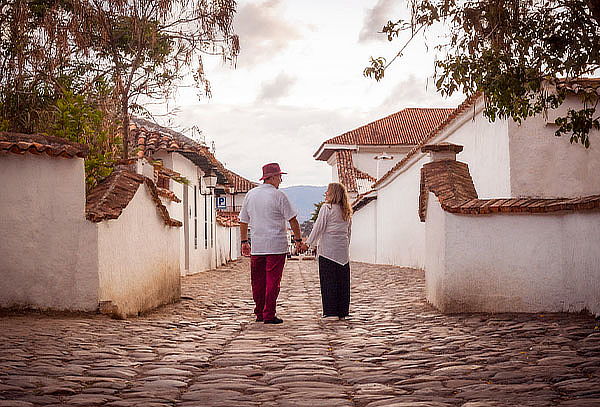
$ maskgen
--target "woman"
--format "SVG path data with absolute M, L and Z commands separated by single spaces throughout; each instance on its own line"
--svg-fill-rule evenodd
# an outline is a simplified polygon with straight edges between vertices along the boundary
M 306 244 L 312 247 L 317 246 L 317 252 L 319 264 L 319 273 L 324 317 L 335 316 L 343 320 L 349 314 L 350 290 L 349 245 L 351 229 L 351 221 L 352 211 L 346 189 L 341 183 L 330 183 L 325 194 L 325 201 L 321 207 L 316 221 Z

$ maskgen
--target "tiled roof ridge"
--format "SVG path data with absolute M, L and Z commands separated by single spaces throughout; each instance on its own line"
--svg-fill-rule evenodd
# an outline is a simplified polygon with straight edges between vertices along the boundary
M 474 215 L 520 213 L 547 213 L 567 211 L 600 210 L 600 194 L 574 198 L 538 198 L 532 197 L 479 199 L 470 174 L 467 164 L 459 161 L 451 160 L 443 160 L 426 163 L 421 170 L 421 179 L 419 201 L 419 217 L 423 223 L 426 217 L 428 193 L 432 192 L 437 198 L 443 210 L 453 214 Z M 355 202 L 354 207 L 363 206 L 367 203 Z M 369 197 L 361 199 L 363 201 Z
M 335 152 L 336 156 L 336 163 L 338 170 L 338 178 L 339 182 L 343 184 L 346 188 L 348 192 L 357 192 L 357 188 L 355 174 L 352 156 L 350 151 L 346 150 L 340 150 Z
M 236 227 L 240 225 L 240 223 L 239 222 L 235 220 L 230 218 L 217 215 L 216 218 L 217 223 L 221 226 L 226 227 Z
M 440 160 L 425 164 L 421 169 L 421 175 L 419 201 L 419 216 L 422 222 L 425 221 L 428 198 L 428 193 L 431 192 L 435 194 L 443 208 L 453 207 L 469 200 L 477 199 L 478 196 L 467 164 L 454 160 Z
M 136 193 L 143 180 L 143 176 L 124 169 L 116 169 L 114 172 L 101 182 L 88 193 L 86 200 L 86 218 L 93 222 L 97 222 L 108 219 L 117 219 Z
M 132 117 L 131 122 L 136 126 L 140 125 L 147 130 L 157 132 L 161 132 L 174 137 L 185 143 L 188 143 L 195 147 L 207 147 L 202 144 L 186 136 L 182 133 L 169 128 L 139 117 Z
M 174 192 L 169 189 L 165 188 L 158 187 L 156 187 L 158 195 L 165 198 L 180 204 L 181 200 L 181 199 L 178 198 Z
M 501 198 L 485 199 L 473 199 L 457 204 L 443 206 L 443 209 L 451 213 L 470 215 L 480 215 L 496 213 L 548 213 L 564 211 L 573 211 L 596 210 L 600 210 L 600 195 L 591 195 L 574 198 Z
M 427 144 L 445 128 L 453 122 L 464 112 L 468 109 L 474 106 L 477 101 L 482 94 L 481 92 L 476 92 L 476 93 L 467 98 L 441 123 L 425 138 L 409 151 L 405 157 L 374 183 L 373 188 L 375 188 L 388 178 L 395 172 L 402 167 L 415 155 L 419 152 L 423 146 Z
M 151 197 L 161 217 L 166 225 L 173 227 L 179 227 L 183 226 L 183 223 L 170 217 L 168 211 L 161 201 L 158 194 L 157 188 L 155 184 L 151 179 L 147 177 L 143 177 L 145 185 L 151 193 Z
M 241 176 L 226 168 L 215 156 L 210 150 L 208 146 L 201 144 L 190 138 L 178 132 L 141 118 L 132 118 L 133 131 L 130 139 L 134 146 L 139 147 L 143 141 L 145 149 L 140 153 L 145 154 L 145 150 L 157 151 L 155 143 L 151 149 L 146 144 L 146 135 L 138 135 L 144 132 L 160 134 L 175 142 L 179 142 L 181 145 L 172 142 L 166 145 L 167 141 L 163 139 L 158 141 L 158 147 L 170 152 L 174 152 L 178 151 L 204 157 L 204 160 L 208 160 L 213 167 L 217 169 L 221 174 L 220 181 L 226 180 L 229 184 L 233 185 L 237 192 L 246 192 L 256 186 L 257 184 Z
M 246 192 L 258 185 L 258 184 L 249 180 L 230 170 L 226 168 L 206 146 L 202 146 L 211 162 L 224 174 L 230 184 L 233 185 L 237 192 Z
M 354 166 L 353 167 L 356 177 L 357 178 L 367 179 L 368 180 L 374 182 L 376 181 L 376 178 L 372 176 L 367 173 L 362 171 Z
M 353 202 L 351 206 L 352 206 L 353 211 L 355 211 L 355 212 L 365 206 L 369 203 L 374 200 L 377 200 L 377 196 L 364 196 L 367 194 L 363 194 Z
M 61 138 L 40 134 L 29 134 L 5 132 L 0 132 L 0 152 L 7 153 L 22 154 L 29 153 L 39 155 L 44 153 L 52 157 L 73 158 L 85 158 L 89 150 L 87 146 Z
M 548 82 L 559 88 L 561 88 L 576 94 L 582 93 L 593 94 L 600 97 L 600 78 L 596 77 L 581 77 L 579 78 L 564 78 L 550 79 Z
M 322 146 L 326 144 L 359 145 L 364 144 L 357 140 L 357 135 L 368 130 L 373 134 L 373 127 L 381 126 L 386 127 L 384 124 L 391 120 L 406 121 L 412 118 L 405 117 L 409 112 L 416 111 L 425 112 L 429 114 L 444 113 L 450 114 L 455 108 L 441 108 L 419 107 L 412 107 L 403 109 L 397 112 L 392 113 L 382 118 L 380 118 L 339 135 L 329 139 L 322 143 Z M 406 140 L 398 139 L 380 143 L 385 145 L 392 144 L 414 144 L 414 140 Z
M 117 219 L 133 198 L 139 187 L 143 183 L 146 185 L 162 219 L 169 226 L 182 226 L 181 222 L 171 218 L 166 208 L 161 202 L 154 182 L 150 179 L 141 175 L 126 169 L 116 169 L 112 174 L 96 186 L 88 195 L 86 201 L 86 218 L 93 222 L 99 222 L 104 220 Z

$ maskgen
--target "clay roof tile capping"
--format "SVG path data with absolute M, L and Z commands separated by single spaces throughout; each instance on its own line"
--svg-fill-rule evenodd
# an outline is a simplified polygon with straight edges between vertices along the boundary
M 441 160 L 424 164 L 421 170 L 421 177 L 419 201 L 419 216 L 421 221 L 425 222 L 428 199 L 428 193 L 432 192 L 438 199 L 443 210 L 451 213 L 469 215 L 481 215 L 497 213 L 548 213 L 562 211 L 600 210 L 600 195 L 596 195 L 576 198 L 505 198 L 479 199 L 466 163 L 453 160 Z M 435 151 L 439 147 L 429 146 L 423 150 Z
M 0 152 L 5 153 L 24 154 L 28 153 L 37 155 L 46 154 L 52 157 L 71 158 L 86 158 L 88 151 L 87 146 L 72 142 L 61 138 L 37 134 L 26 134 L 18 133 L 0 132 Z
M 104 220 L 117 219 L 133 198 L 140 185 L 144 183 L 148 189 L 152 200 L 156 206 L 159 213 L 166 225 L 180 227 L 182 223 L 171 218 L 166 208 L 161 202 L 154 182 L 148 178 L 136 173 L 123 169 L 116 169 L 112 174 L 96 186 L 88 195 L 86 199 L 86 218 L 93 222 L 99 222 Z
M 214 155 L 207 146 L 201 144 L 175 131 L 140 118 L 132 118 L 131 135 L 130 139 L 132 144 L 138 151 L 138 156 L 152 157 L 153 154 L 159 151 L 176 152 L 180 153 L 200 167 L 206 173 L 213 171 L 217 174 L 219 184 L 233 186 L 236 192 L 246 192 L 256 186 L 257 184 L 242 177 L 227 169 Z
M 447 126 L 448 126 L 469 109 L 474 107 L 476 103 L 482 95 L 479 91 L 468 98 L 455 109 L 452 109 L 451 113 L 428 134 L 413 148 L 407 154 L 407 155 L 385 174 L 377 180 L 377 181 L 373 186 L 373 189 L 380 185 L 394 173 L 401 168 L 414 156 L 420 152 L 422 147 L 426 145 Z
M 352 152 L 349 150 L 339 150 L 335 152 L 336 154 L 336 160 L 338 172 L 339 182 L 343 184 L 349 192 L 366 192 L 362 189 L 369 189 L 370 185 L 376 181 L 376 179 L 368 174 L 358 169 L 353 165 Z
M 362 145 L 411 145 L 416 144 L 429 134 L 433 129 L 451 113 L 455 109 L 441 108 L 407 108 L 387 116 L 325 141 L 325 144 Z

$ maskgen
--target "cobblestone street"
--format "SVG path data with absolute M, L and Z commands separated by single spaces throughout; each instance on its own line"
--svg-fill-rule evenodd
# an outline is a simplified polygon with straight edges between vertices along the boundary
M 0 317 L 0 406 L 160 406 L 311 406 L 366 406 L 370 407 L 451 406 L 477 407 L 496 406 L 600 406 L 600 332 L 593 317 L 580 315 L 487 315 L 442 315 L 425 303 L 423 272 L 387 266 L 352 264 L 351 318 L 346 321 L 322 321 L 318 280 L 315 261 L 287 261 L 277 313 L 285 322 L 281 325 L 266 325 L 254 322 L 247 259 L 222 268 L 183 279 L 183 300 L 138 318 L 120 321 L 101 315 L 42 315 L 35 313 L 6 314 Z

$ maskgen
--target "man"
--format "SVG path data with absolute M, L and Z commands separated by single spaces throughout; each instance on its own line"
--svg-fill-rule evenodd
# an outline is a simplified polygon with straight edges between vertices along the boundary
M 288 221 L 293 231 L 296 248 L 299 252 L 303 248 L 300 227 L 296 218 L 297 213 L 285 194 L 278 189 L 282 179 L 281 175 L 286 173 L 282 172 L 278 163 L 270 163 L 262 167 L 263 175 L 261 179 L 264 183 L 250 190 L 245 197 L 239 217 L 242 248 L 242 255 L 251 257 L 251 280 L 255 309 L 256 321 L 268 324 L 279 324 L 284 321 L 276 316 L 276 303 L 280 288 L 280 283 L 288 249 L 286 220 Z M 252 231 L 252 247 L 248 241 L 248 224 Z

